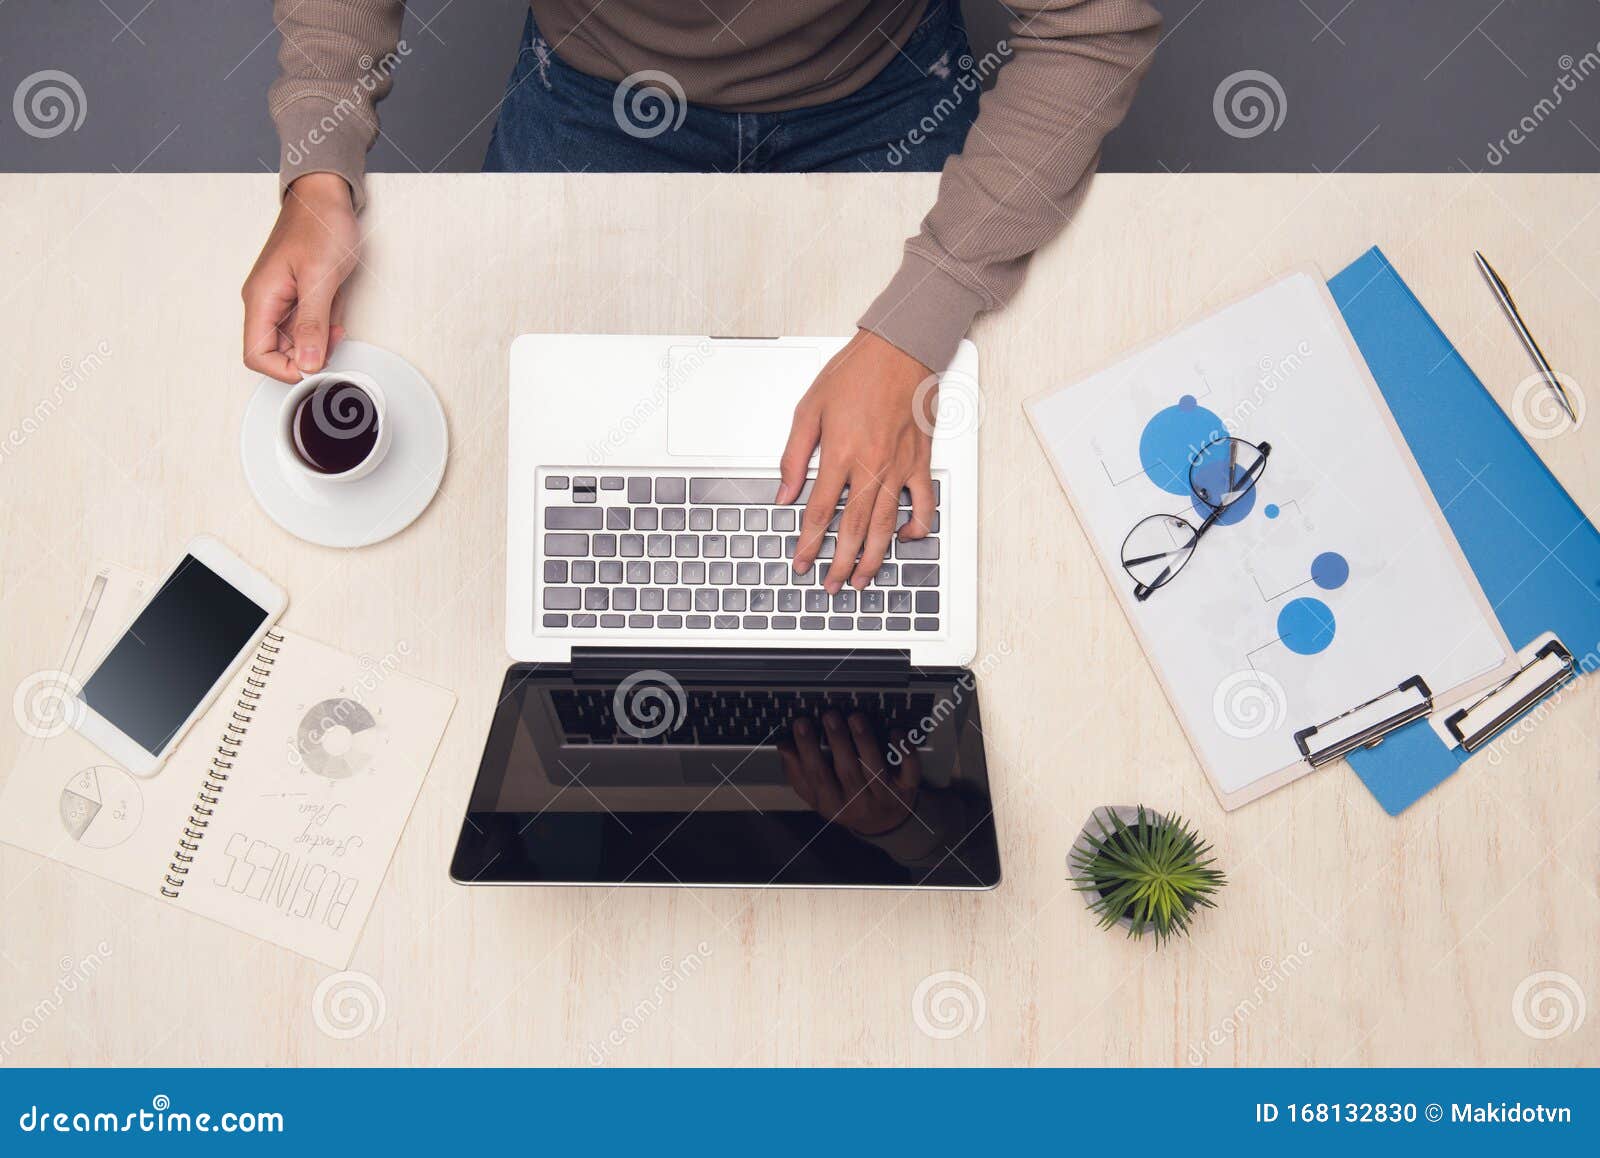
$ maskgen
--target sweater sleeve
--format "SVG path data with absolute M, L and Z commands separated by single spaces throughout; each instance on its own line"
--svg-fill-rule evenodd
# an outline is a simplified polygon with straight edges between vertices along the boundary
M 280 195 L 300 175 L 317 172 L 333 172 L 348 181 L 357 211 L 364 205 L 365 154 L 379 134 L 375 104 L 389 93 L 394 71 L 408 51 L 399 39 L 405 0 L 274 0 L 274 20 L 282 35 L 278 58 L 280 73 L 269 90 L 269 106 L 280 140 Z
M 1123 119 L 1156 45 L 1161 18 L 1145 0 L 1012 0 L 1007 58 L 991 91 L 985 93 L 962 152 L 946 161 L 936 202 L 908 244 L 899 271 L 858 322 L 934 370 L 947 366 L 977 313 L 1004 305 L 1020 286 L 1030 255 L 1064 228 L 1084 197 L 1104 136 Z

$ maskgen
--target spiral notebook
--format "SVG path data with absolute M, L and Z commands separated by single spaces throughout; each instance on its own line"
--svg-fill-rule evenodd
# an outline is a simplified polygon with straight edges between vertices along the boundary
M 60 721 L 33 729 L 46 734 L 29 740 L 0 797 L 0 839 L 116 882 L 339 969 L 347 966 L 454 705 L 453 693 L 403 673 L 404 645 L 380 658 L 352 655 L 279 628 L 273 631 L 155 777 L 134 777 Z M 110 566 L 94 578 L 77 639 L 63 671 L 80 680 L 115 638 L 147 593 L 142 575 Z

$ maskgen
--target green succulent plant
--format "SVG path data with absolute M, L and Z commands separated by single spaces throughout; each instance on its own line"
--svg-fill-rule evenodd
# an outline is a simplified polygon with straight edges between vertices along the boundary
M 1215 867 L 1210 847 L 1182 817 L 1161 815 L 1140 806 L 1132 826 L 1111 812 L 1109 828 L 1100 812 L 1093 817 L 1094 832 L 1085 832 L 1085 840 L 1072 850 L 1068 865 L 1075 890 L 1092 895 L 1089 906 L 1105 929 L 1127 917 L 1130 938 L 1152 934 L 1158 946 L 1174 935 L 1187 935 L 1196 909 L 1215 906 L 1214 895 L 1226 882 L 1226 875 Z

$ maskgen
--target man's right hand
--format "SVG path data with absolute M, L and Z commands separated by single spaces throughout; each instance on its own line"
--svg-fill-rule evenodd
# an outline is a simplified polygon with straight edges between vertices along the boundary
M 274 228 L 243 287 L 244 315 L 244 362 L 248 368 L 290 384 L 323 368 L 330 348 L 342 337 L 342 286 L 357 264 L 360 235 L 349 187 L 343 178 L 331 173 L 311 173 L 296 179 L 288 190 Z

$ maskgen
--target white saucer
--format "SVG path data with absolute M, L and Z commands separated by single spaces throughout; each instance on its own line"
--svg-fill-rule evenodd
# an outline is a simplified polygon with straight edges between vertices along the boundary
M 241 459 L 247 483 L 263 510 L 281 527 L 303 540 L 329 547 L 359 547 L 383 541 L 407 527 L 426 509 L 442 482 L 448 451 L 448 433 L 443 409 L 427 380 L 400 356 L 369 344 L 346 339 L 336 346 L 325 368 L 366 372 L 383 387 L 386 404 L 385 421 L 392 423 L 393 439 L 389 452 L 371 474 L 352 482 L 322 482 L 304 478 L 281 461 L 276 436 L 281 406 L 291 386 L 263 376 L 247 406 L 241 430 Z

